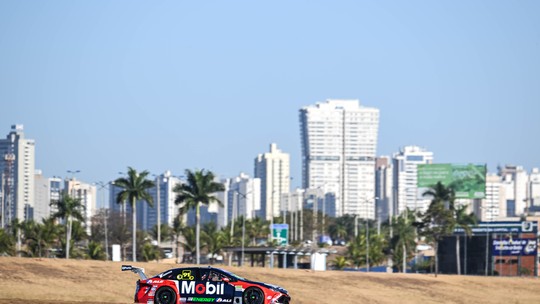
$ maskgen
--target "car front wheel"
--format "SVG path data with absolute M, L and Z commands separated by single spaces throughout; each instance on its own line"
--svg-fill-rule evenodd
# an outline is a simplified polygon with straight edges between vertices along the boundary
M 162 288 L 158 289 L 155 295 L 155 303 L 158 304 L 176 304 L 176 294 L 174 290 L 172 288 L 168 287 L 160 287 Z
M 258 288 L 254 287 L 249 287 L 244 291 L 243 296 L 243 304 L 263 304 L 264 302 L 264 294 L 262 290 Z

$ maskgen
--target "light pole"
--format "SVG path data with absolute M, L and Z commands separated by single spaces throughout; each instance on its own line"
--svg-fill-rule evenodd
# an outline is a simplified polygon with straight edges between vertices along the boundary
M 106 259 L 107 260 L 109 260 L 108 238 L 108 208 L 104 208 L 105 196 L 103 190 L 103 189 L 108 187 L 108 185 L 112 183 L 111 182 L 105 183 L 100 181 L 95 184 L 101 187 L 97 190 L 102 190 L 102 207 L 104 211 L 104 221 L 105 239 Z
M 373 200 L 380 199 L 376 196 L 372 198 L 364 201 L 364 203 L 366 207 L 366 272 L 369 272 L 370 267 L 369 258 L 369 252 L 370 248 L 369 239 L 369 234 L 368 207 L 368 203 Z
M 156 205 L 157 211 L 157 240 L 158 248 L 161 248 L 161 202 L 160 185 L 162 181 L 167 183 L 167 179 L 165 176 L 162 180 L 161 175 L 154 175 L 156 179 L 156 185 L 157 195 L 156 193 L 157 199 L 157 207 Z
M 489 275 L 488 274 L 489 258 L 489 245 L 490 227 L 489 222 L 486 222 L 486 239 L 485 248 L 486 246 L 485 255 L 485 276 Z M 482 206 L 478 207 L 483 210 L 486 214 L 486 220 L 487 218 L 487 212 L 492 209 L 493 209 L 493 205 L 492 207 L 480 207 Z M 490 213 L 490 217 L 492 217 L 491 211 Z
M 243 197 L 244 201 L 243 208 L 242 207 L 243 212 L 242 217 L 242 231 L 241 250 L 241 259 L 240 266 L 243 266 L 245 249 L 245 220 L 247 212 L 246 211 L 247 203 L 247 199 L 246 195 L 250 193 L 249 192 L 245 194 L 242 193 L 237 190 L 234 191 L 239 195 Z

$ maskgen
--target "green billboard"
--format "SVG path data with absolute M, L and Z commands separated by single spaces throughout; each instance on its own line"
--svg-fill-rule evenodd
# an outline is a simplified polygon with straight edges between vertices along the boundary
M 485 198 L 486 178 L 487 169 L 485 164 L 421 164 L 417 166 L 419 196 L 421 196 L 426 190 L 439 182 L 448 187 L 454 189 L 456 198 L 475 199 Z

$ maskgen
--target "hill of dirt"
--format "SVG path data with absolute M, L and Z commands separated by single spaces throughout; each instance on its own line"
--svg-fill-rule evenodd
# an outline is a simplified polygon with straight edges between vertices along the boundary
M 540 303 L 540 282 L 537 278 L 462 276 L 407 274 L 368 273 L 335 271 L 317 272 L 301 270 L 240 267 L 222 267 L 250 279 L 276 284 L 284 287 L 290 292 L 293 304 L 312 304 L 319 303 L 332 304 L 355 303 L 493 303 L 515 304 L 522 303 Z M 120 272 L 122 263 L 98 261 L 0 257 L 0 303 L 37 303 L 41 304 L 64 303 L 131 303 L 138 275 L 129 272 Z M 135 263 L 140 267 L 144 267 L 148 275 L 153 275 L 180 265 L 164 263 Z

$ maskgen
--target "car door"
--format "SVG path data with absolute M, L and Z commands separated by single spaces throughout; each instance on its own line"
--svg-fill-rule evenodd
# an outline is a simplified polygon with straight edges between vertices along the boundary
M 228 283 L 228 281 L 223 279 L 225 278 L 217 272 L 211 269 L 198 269 L 198 271 L 192 271 L 189 275 L 195 279 L 193 280 L 187 280 L 188 275 L 180 276 L 183 280 L 179 280 L 179 289 L 181 297 L 181 301 L 185 299 L 185 303 L 233 303 L 233 299 L 235 294 L 235 287 Z

